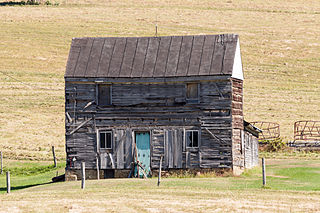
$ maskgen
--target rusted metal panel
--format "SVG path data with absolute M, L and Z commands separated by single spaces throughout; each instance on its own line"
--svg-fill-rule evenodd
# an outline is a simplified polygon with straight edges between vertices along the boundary
M 298 121 L 294 123 L 294 140 L 297 141 L 319 141 L 320 143 L 320 121 L 316 121 L 308 120 L 306 121 Z
M 276 139 L 280 137 L 280 126 L 279 124 L 274 122 L 259 121 L 255 121 L 253 122 L 249 122 L 253 125 L 262 130 L 262 131 L 259 135 L 259 141 L 267 140 L 271 140 Z

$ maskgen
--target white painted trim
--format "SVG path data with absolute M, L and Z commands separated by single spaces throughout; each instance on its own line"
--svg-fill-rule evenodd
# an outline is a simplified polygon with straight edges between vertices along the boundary
M 237 79 L 244 80 L 242 65 L 241 55 L 240 48 L 240 44 L 239 39 L 238 37 L 237 44 L 235 54 L 233 66 L 232 77 Z

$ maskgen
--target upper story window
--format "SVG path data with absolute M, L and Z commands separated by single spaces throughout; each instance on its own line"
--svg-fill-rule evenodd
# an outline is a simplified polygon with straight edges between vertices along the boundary
M 197 83 L 187 83 L 187 89 L 186 94 L 187 102 L 192 103 L 192 102 L 197 103 L 199 100 L 199 84 Z
M 193 148 L 195 147 L 199 147 L 199 131 L 197 130 L 186 130 L 185 135 L 186 141 L 186 145 L 188 148 L 193 147 Z
M 111 85 L 98 85 L 98 105 L 101 106 L 107 106 L 111 105 Z
M 103 132 L 99 132 L 99 136 L 100 148 L 103 149 L 112 149 L 112 132 L 110 131 L 101 131 Z

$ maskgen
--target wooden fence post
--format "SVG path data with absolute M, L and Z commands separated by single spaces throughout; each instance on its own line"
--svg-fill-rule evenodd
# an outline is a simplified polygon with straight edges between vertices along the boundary
M 262 158 L 262 172 L 263 182 L 263 186 L 267 185 L 266 184 L 266 175 L 265 164 L 265 160 L 266 159 Z
M 161 155 L 160 159 L 159 172 L 158 177 L 158 181 L 157 185 L 159 186 L 160 185 L 161 177 L 162 163 L 163 155 Z
M 85 162 L 82 162 L 81 165 L 81 177 L 82 175 L 81 180 L 81 189 L 85 189 Z
M 55 149 L 53 145 L 52 147 L 52 151 L 54 164 L 55 169 L 57 167 L 57 163 L 55 153 Z
M 10 180 L 10 173 L 8 170 L 6 173 L 7 190 L 7 193 L 10 193 L 11 189 Z
M 100 178 L 99 165 L 99 159 L 100 158 L 96 157 L 96 161 L 97 175 L 97 180 L 101 179 Z
M 1 170 L 1 174 L 3 174 L 3 155 L 1 150 L 0 154 L 0 158 Z

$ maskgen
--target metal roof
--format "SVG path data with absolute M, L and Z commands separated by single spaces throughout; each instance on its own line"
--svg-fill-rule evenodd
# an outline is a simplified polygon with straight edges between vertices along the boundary
M 115 37 L 95 38 L 91 37 L 81 38 L 73 38 L 66 69 L 65 77 L 83 77 L 87 78 L 96 77 L 116 78 L 121 77 L 135 77 L 166 77 L 189 76 L 222 75 L 232 75 L 232 71 L 237 43 L 238 39 L 238 35 L 230 34 L 224 34 L 221 35 L 174 36 L 158 37 Z

